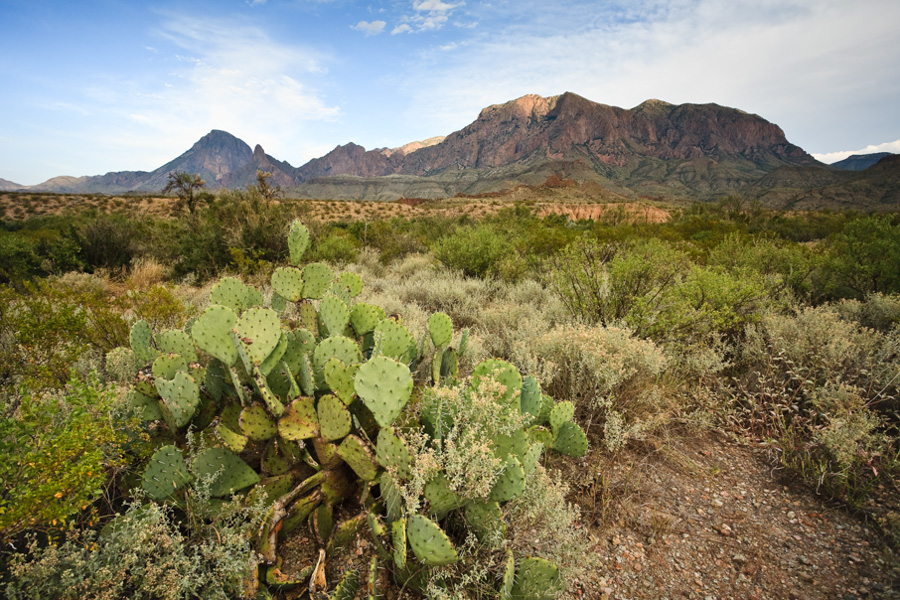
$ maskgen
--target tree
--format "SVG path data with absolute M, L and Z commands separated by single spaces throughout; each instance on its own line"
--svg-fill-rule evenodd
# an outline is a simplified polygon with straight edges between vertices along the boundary
M 173 192 L 179 197 L 178 207 L 186 207 L 192 216 L 201 201 L 208 201 L 209 197 L 208 193 L 202 191 L 206 184 L 204 180 L 197 174 L 192 174 L 182 171 L 173 171 L 168 174 L 168 180 L 166 185 L 162 191 L 163 195 Z
M 268 206 L 273 200 L 281 196 L 281 188 L 277 185 L 271 185 L 268 180 L 272 177 L 272 173 L 258 170 L 256 172 L 256 189 L 263 198 Z

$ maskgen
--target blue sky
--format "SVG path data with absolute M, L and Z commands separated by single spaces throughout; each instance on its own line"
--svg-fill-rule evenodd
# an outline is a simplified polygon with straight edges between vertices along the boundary
M 84 1 L 0 0 L 0 177 L 28 186 L 58 175 L 92 175 L 121 170 L 152 170 L 180 154 L 212 129 L 223 129 L 296 167 L 350 140 L 368 148 L 391 147 L 458 130 L 474 120 L 481 108 L 531 93 L 548 96 L 570 91 L 602 103 L 630 108 L 651 97 L 673 102 L 714 102 L 756 113 L 784 128 L 789 140 L 829 162 L 858 151 L 900 151 L 900 8 L 898 0 L 553 0 L 395 0 L 364 2 L 348 0 Z

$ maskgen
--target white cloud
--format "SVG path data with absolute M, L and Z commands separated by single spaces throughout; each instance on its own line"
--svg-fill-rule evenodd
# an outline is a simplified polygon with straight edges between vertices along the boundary
M 437 0 L 413 0 L 412 7 L 414 12 L 400 18 L 401 24 L 392 29 L 392 35 L 416 31 L 420 32 L 441 29 L 448 21 L 454 10 L 466 4 L 463 2 L 451 4 Z
M 822 162 L 829 164 L 840 161 L 853 155 L 858 155 L 884 152 L 888 152 L 896 154 L 900 154 L 900 139 L 895 141 L 874 145 L 869 145 L 862 149 L 849 151 L 841 151 L 822 154 L 812 154 L 816 159 Z
M 463 3 L 457 4 L 449 4 L 442 2 L 439 0 L 420 0 L 413 3 L 413 8 L 418 11 L 445 12 L 449 11 L 461 5 Z
M 376 35 L 382 32 L 386 26 L 386 22 L 381 20 L 377 20 L 371 22 L 361 21 L 350 28 L 362 32 L 367 36 Z

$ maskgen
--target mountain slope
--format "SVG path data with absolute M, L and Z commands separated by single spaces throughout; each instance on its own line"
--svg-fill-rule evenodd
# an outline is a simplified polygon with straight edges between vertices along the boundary
M 867 169 L 881 160 L 894 154 L 887 152 L 856 155 L 852 155 L 845 159 L 835 162 L 831 166 L 837 168 L 855 171 L 862 171 Z

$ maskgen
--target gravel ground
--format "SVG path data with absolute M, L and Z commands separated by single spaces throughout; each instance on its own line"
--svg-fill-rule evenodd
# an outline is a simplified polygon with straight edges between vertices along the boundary
M 858 518 L 826 502 L 809 489 L 786 480 L 783 473 L 771 470 L 761 451 L 710 435 L 709 439 L 676 441 L 622 453 L 613 460 L 588 456 L 581 465 L 560 465 L 572 482 L 576 473 L 590 465 L 603 464 L 594 475 L 585 477 L 582 470 L 571 498 L 582 506 L 586 524 L 594 529 L 595 549 L 601 556 L 605 571 L 598 583 L 583 591 L 583 596 L 602 600 L 673 599 L 789 599 L 798 600 L 827 599 L 900 598 L 893 578 L 896 565 L 874 531 Z

